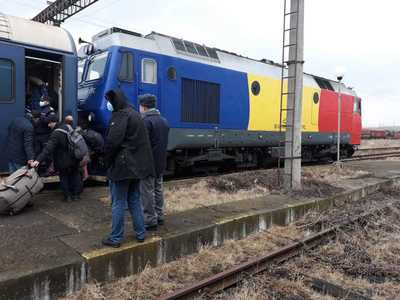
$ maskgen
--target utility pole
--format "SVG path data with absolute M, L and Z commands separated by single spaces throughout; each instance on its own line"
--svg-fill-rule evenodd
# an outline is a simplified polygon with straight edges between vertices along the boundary
M 301 122 L 302 108 L 303 74 L 303 70 L 304 28 L 304 0 L 284 0 L 284 18 L 283 39 L 282 62 L 280 125 L 281 139 L 284 135 L 283 145 L 284 143 L 284 165 L 283 182 L 285 190 L 295 190 L 301 188 L 301 170 L 302 120 Z M 288 17 L 290 19 L 289 26 L 286 25 Z M 287 1 L 290 1 L 290 8 L 287 7 Z M 287 91 L 285 91 L 285 82 L 287 82 Z M 286 107 L 284 106 L 285 98 L 287 99 Z M 283 136 L 283 129 L 286 129 Z M 286 114 L 286 123 L 284 118 Z M 285 67 L 287 65 L 287 72 Z

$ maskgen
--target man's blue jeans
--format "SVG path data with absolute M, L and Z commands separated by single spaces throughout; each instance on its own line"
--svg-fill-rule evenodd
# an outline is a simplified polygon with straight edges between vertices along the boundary
M 112 231 L 109 237 L 110 240 L 115 243 L 121 243 L 124 235 L 124 215 L 125 205 L 127 202 L 131 216 L 133 220 L 133 224 L 137 239 L 144 239 L 145 233 L 143 210 L 140 199 L 139 180 L 134 180 L 110 181 L 110 188 L 112 200 Z
M 9 162 L 8 165 L 10 174 L 11 173 L 13 173 L 19 169 L 23 167 L 24 166 L 14 162 Z

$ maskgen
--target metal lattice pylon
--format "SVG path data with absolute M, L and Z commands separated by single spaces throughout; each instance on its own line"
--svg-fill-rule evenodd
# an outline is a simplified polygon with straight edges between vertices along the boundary
M 278 161 L 279 179 L 281 183 L 282 178 L 285 189 L 299 189 L 301 186 L 301 103 L 302 93 L 303 71 L 304 17 L 304 0 L 290 0 L 290 8 L 287 4 L 288 0 L 284 0 L 283 40 L 282 53 L 281 87 L 279 132 L 280 136 L 279 155 Z M 285 162 L 284 172 L 281 171 L 281 163 L 283 159 Z M 290 16 L 290 24 L 287 28 L 287 20 Z
M 67 19 L 98 1 L 99 0 L 57 0 L 51 4 L 32 19 L 34 21 L 48 24 L 58 26 Z

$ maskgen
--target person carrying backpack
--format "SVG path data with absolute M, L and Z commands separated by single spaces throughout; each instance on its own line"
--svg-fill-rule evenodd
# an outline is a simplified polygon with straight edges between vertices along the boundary
M 52 157 L 53 159 L 55 169 L 59 172 L 60 185 L 64 195 L 64 202 L 75 201 L 80 200 L 81 187 L 80 162 L 87 153 L 87 147 L 81 135 L 80 135 L 68 124 L 64 123 L 57 125 L 57 118 L 52 118 L 49 123 L 49 128 L 54 129 L 51 135 L 49 141 L 45 147 L 34 162 L 30 164 L 32 167 L 36 167 L 41 163 Z

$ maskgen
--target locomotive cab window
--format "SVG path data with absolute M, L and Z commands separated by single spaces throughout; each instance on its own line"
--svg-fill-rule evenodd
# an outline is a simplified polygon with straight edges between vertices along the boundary
M 355 98 L 354 103 L 354 113 L 358 113 L 361 114 L 361 98 Z
M 12 102 L 14 97 L 14 65 L 12 61 L 10 60 L 4 59 L 0 59 L 0 102 Z
M 120 69 L 118 78 L 120 81 L 131 82 L 132 82 L 134 78 L 134 74 L 133 57 L 132 53 L 126 52 L 122 54 Z
M 153 59 L 144 58 L 143 60 L 142 58 L 142 74 L 141 81 L 144 83 L 153 84 L 157 84 L 157 64 L 155 60 Z

